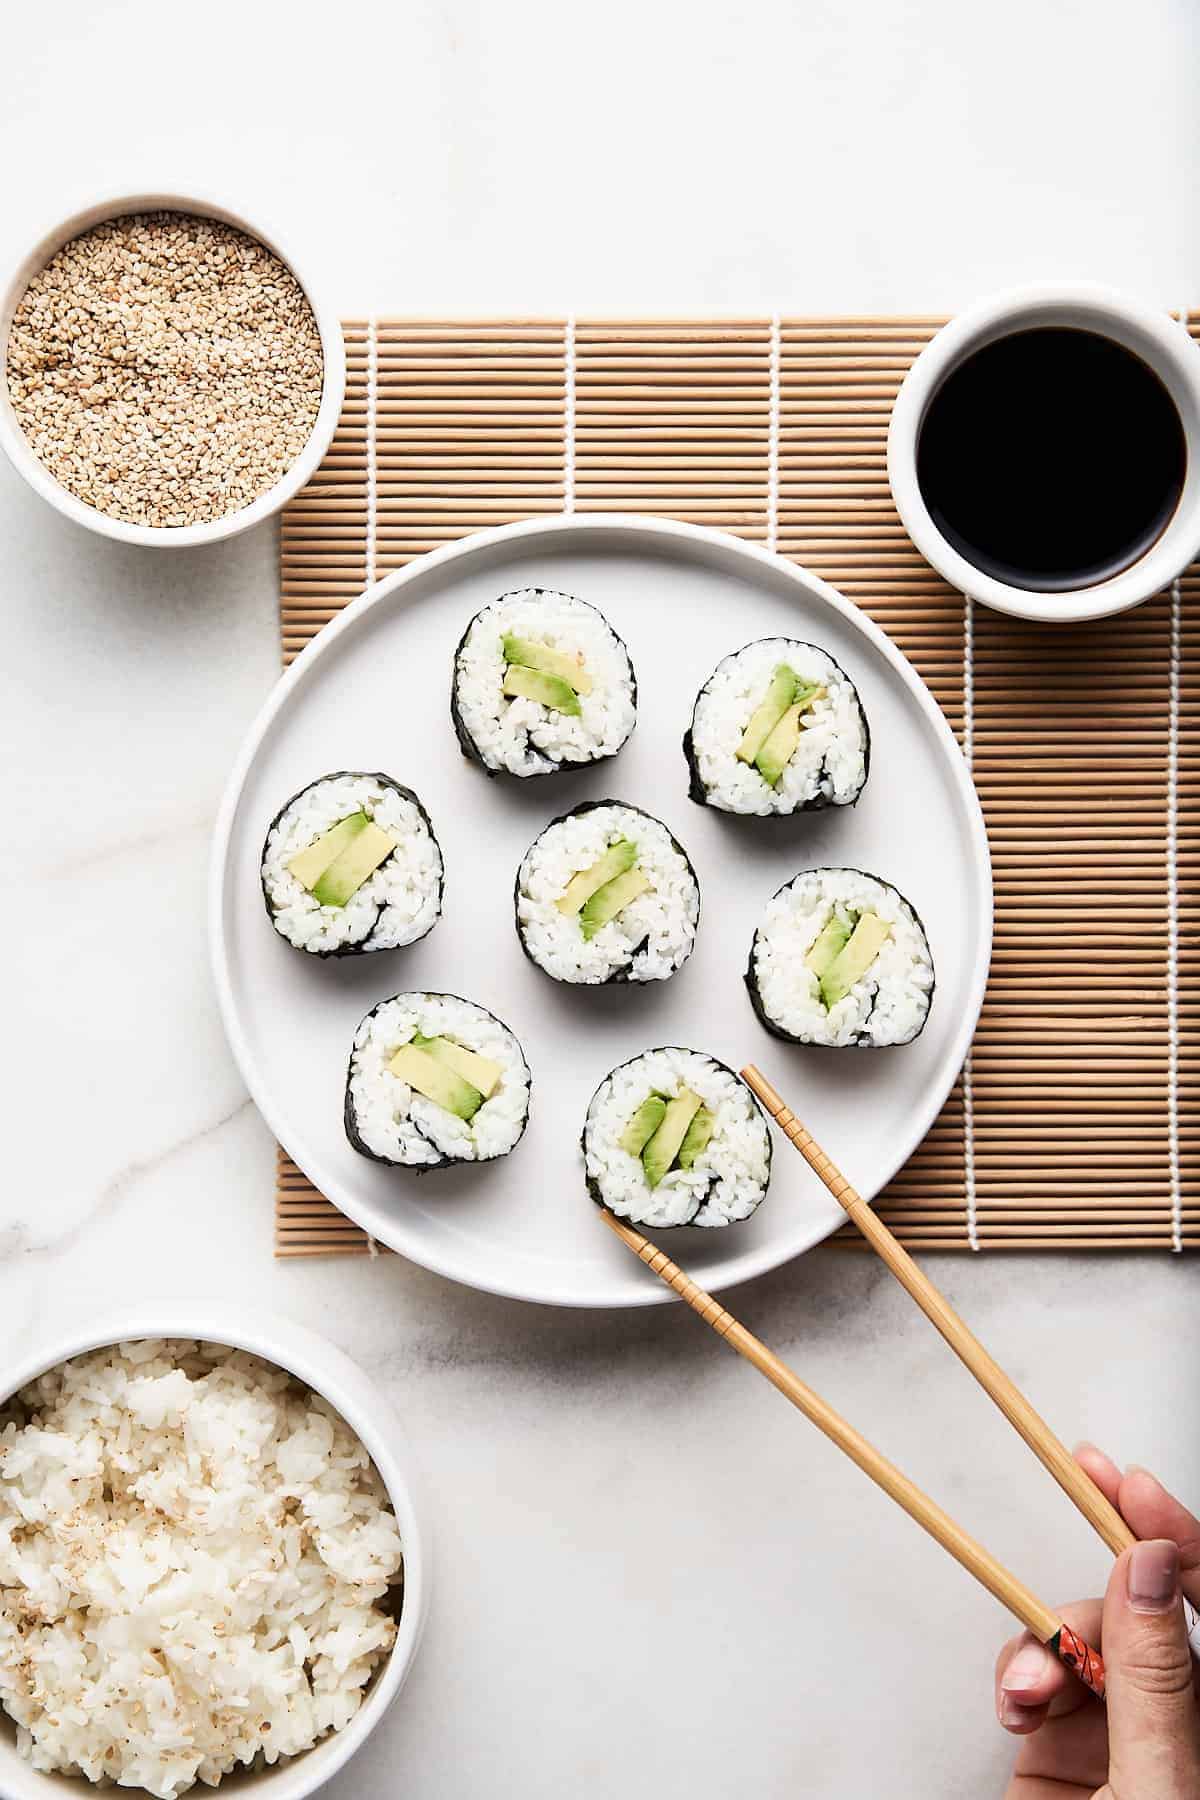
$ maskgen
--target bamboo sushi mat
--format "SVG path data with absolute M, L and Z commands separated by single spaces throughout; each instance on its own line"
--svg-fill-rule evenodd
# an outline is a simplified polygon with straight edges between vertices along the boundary
M 1065 629 L 1024 624 L 965 601 L 923 563 L 899 523 L 886 482 L 885 441 L 890 407 L 905 370 L 942 321 L 930 318 L 741 319 L 709 321 L 384 320 L 346 324 L 348 380 L 344 413 L 326 462 L 282 516 L 281 621 L 285 662 L 366 585 L 436 547 L 476 530 L 546 513 L 626 511 L 674 517 L 740 534 L 820 573 L 871 615 L 919 668 L 958 734 L 984 805 L 995 872 L 996 936 L 988 994 L 968 1065 L 927 1138 L 876 1203 L 902 1241 L 929 1249 L 1193 1249 L 1200 1241 L 1200 958 L 1196 877 L 1200 866 L 1200 752 L 1191 730 L 1200 709 L 1200 568 L 1148 605 L 1110 621 Z M 374 1246 L 279 1153 L 275 1248 L 282 1257 L 366 1252 Z

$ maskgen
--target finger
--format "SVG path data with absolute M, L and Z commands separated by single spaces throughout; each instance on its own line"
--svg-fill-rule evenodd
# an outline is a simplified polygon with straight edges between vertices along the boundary
M 1006 1794 L 1005 1800 L 1093 1800 L 1095 1784 L 1090 1782 L 1085 1785 L 1074 1782 L 1065 1783 L 1059 1778 L 1017 1773 Z
M 1179 1546 L 1182 1589 L 1194 1605 L 1200 1605 L 1200 1522 L 1146 1470 L 1132 1466 L 1120 1480 L 1117 1505 L 1139 1539 L 1170 1539 Z
M 1138 1539 L 1171 1538 L 1180 1546 L 1182 1589 L 1194 1606 L 1200 1607 L 1200 1521 L 1169 1493 L 1154 1475 L 1134 1464 L 1124 1473 L 1104 1451 L 1086 1441 L 1076 1446 L 1072 1455 L 1106 1497 L 1121 1513 Z
M 1080 1707 L 1087 1693 L 1056 1656 L 1028 1632 L 1008 1640 L 998 1656 L 995 1673 L 995 1706 L 1000 1725 L 1019 1736 L 1035 1731 L 1049 1718 L 1058 1718 Z M 1060 1616 L 1087 1641 L 1096 1642 L 1100 1633 L 1101 1602 L 1091 1601 L 1072 1604 L 1060 1609 Z
M 1108 1739 L 1106 1714 L 1080 1682 L 1055 1658 L 1058 1692 L 1047 1706 L 1035 1707 L 1027 1718 L 1015 1713 L 1007 1728 L 1021 1739 L 1012 1794 L 1025 1794 L 1021 1782 L 1059 1783 L 1048 1791 L 1065 1799 L 1078 1791 L 1091 1794 L 1103 1786 L 1108 1770 Z M 1100 1642 L 1102 1602 L 1089 1600 L 1059 1608 L 1059 1616 L 1088 1642 Z M 1002 1654 L 997 1667 L 997 1711 L 1001 1702 L 1001 1682 L 1015 1661 L 1017 1653 L 1029 1640 L 1027 1636 L 1013 1639 Z M 1026 1696 L 1019 1693 L 1013 1697 L 1020 1706 Z
M 1133 1535 L 1141 1539 L 1173 1538 L 1181 1547 L 1181 1575 L 1183 1591 L 1194 1610 L 1200 1607 L 1200 1522 L 1169 1494 L 1155 1476 L 1135 1465 L 1124 1472 L 1098 1447 L 1086 1441 L 1076 1446 L 1073 1455 L 1085 1472 L 1125 1518 Z M 1200 1661 L 1200 1628 L 1194 1611 L 1190 1619 L 1194 1660 Z
M 1048 1716 L 1050 1705 L 1066 1687 L 1068 1672 L 1059 1660 L 1031 1634 L 1027 1632 L 1008 1641 L 998 1657 L 995 1674 L 995 1703 L 998 1720 L 1005 1729 L 1017 1735 L 1025 1735 L 1038 1729 Z
M 1154 1795 L 1157 1800 L 1184 1800 L 1200 1792 L 1200 1723 L 1192 1686 L 1192 1667 L 1181 1603 L 1179 1548 L 1168 1538 L 1142 1542 L 1122 1554 L 1115 1564 L 1105 1598 L 1102 1637 L 1106 1668 L 1110 1746 L 1110 1782 L 1113 1792 Z
M 1109 1745 L 1105 1710 L 1089 1696 L 1086 1704 L 1061 1719 L 1052 1719 L 1040 1730 L 1021 1739 L 1015 1763 L 1015 1773 L 1024 1778 L 1059 1782 L 1063 1799 L 1076 1792 L 1076 1782 L 1089 1797 L 1104 1790 L 1109 1768 Z
M 1085 1441 L 1077 1445 L 1071 1454 L 1113 1507 L 1119 1507 L 1119 1493 L 1122 1477 L 1122 1470 L 1105 1452 L 1089 1442 Z

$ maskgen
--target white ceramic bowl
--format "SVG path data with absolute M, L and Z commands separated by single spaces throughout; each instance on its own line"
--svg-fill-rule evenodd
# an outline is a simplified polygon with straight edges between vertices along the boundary
M 74 214 L 43 237 L 6 282 L 0 302 L 0 358 L 2 362 L 14 314 L 34 275 L 67 243 L 96 224 L 131 213 L 151 211 L 175 211 L 213 218 L 255 237 L 285 263 L 309 300 L 320 334 L 323 357 L 323 390 L 317 417 L 304 449 L 281 479 L 249 505 L 209 522 L 183 527 L 154 527 L 126 523 L 80 501 L 56 480 L 31 449 L 11 406 L 6 376 L 0 367 L 0 446 L 33 489 L 68 518 L 92 530 L 125 543 L 172 548 L 195 547 L 229 538 L 273 515 L 309 480 L 329 447 L 341 412 L 345 381 L 344 345 L 338 317 L 321 303 L 292 256 L 276 236 L 253 221 L 218 204 L 179 194 L 143 193 L 102 201 Z
M 256 1800 L 302 1800 L 327 1783 L 378 1724 L 403 1685 L 418 1648 L 427 1614 L 430 1564 L 427 1532 L 418 1521 L 411 1456 L 400 1424 L 385 1397 L 343 1352 L 306 1328 L 269 1313 L 257 1313 L 249 1326 L 237 1310 L 217 1304 L 180 1302 L 96 1317 L 68 1336 L 41 1345 L 0 1375 L 0 1396 L 6 1399 L 37 1376 L 67 1359 L 110 1344 L 152 1337 L 199 1339 L 245 1349 L 289 1371 L 325 1398 L 358 1434 L 381 1475 L 395 1511 L 404 1548 L 404 1597 L 396 1641 L 350 1724 L 299 1756 L 256 1773 L 236 1771 L 223 1779 L 216 1791 L 198 1784 L 191 1793 L 254 1794 Z M 14 1725 L 0 1707 L 0 1795 L 6 1800 L 82 1800 L 96 1788 L 76 1777 L 38 1772 L 17 1751 Z M 118 1790 L 138 1795 L 146 1790 Z
M 1019 617 L 1059 623 L 1092 619 L 1126 610 L 1159 592 L 1181 572 L 1200 550 L 1200 349 L 1172 318 L 1104 286 L 1045 284 L 1005 292 L 966 309 L 939 332 L 917 358 L 905 378 L 893 408 L 888 437 L 888 473 L 894 500 L 908 533 L 923 556 L 951 585 L 993 608 Z M 1103 334 L 1140 356 L 1161 379 L 1177 405 L 1187 441 L 1187 469 L 1178 507 L 1163 532 L 1135 563 L 1108 579 L 1076 589 L 1044 594 L 1013 587 L 984 573 L 962 556 L 942 535 L 928 511 L 917 480 L 916 453 L 921 426 L 932 397 L 952 368 L 985 345 L 1018 330 L 1041 327 L 1076 327 Z

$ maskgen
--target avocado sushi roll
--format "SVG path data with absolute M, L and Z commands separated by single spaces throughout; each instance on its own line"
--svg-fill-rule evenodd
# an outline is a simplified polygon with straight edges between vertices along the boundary
M 868 873 L 849 868 L 821 868 L 799 874 L 772 897 L 756 933 L 745 978 L 754 1008 L 769 1032 L 795 1043 L 840 1047 L 888 1047 L 912 1042 L 924 1028 L 935 988 L 934 966 L 925 932 L 916 912 L 894 886 Z
M 521 778 L 550 774 L 602 761 L 616 754 L 630 735 L 636 719 L 636 680 L 626 647 L 596 608 L 569 594 L 539 589 L 527 589 L 503 595 L 474 615 L 457 647 L 453 666 L 451 715 L 464 754 L 491 775 L 505 774 Z
M 319 957 L 344 956 L 402 947 L 426 936 L 440 917 L 444 876 L 441 852 L 428 814 L 415 793 L 382 773 L 340 771 L 309 784 L 285 803 L 268 830 L 261 862 L 261 884 L 268 914 L 277 932 L 295 948 Z
M 404 992 L 376 1006 L 361 1022 L 355 1034 L 345 1093 L 345 1128 L 352 1147 L 375 1161 L 423 1172 L 459 1164 L 492 1161 L 509 1154 L 521 1137 L 528 1121 L 531 1076 L 522 1048 L 511 1030 L 482 1006 L 447 993 Z
M 855 803 L 869 773 L 870 735 L 857 690 L 845 671 L 820 647 L 797 639 L 759 639 L 723 659 L 700 691 L 684 743 L 693 800 L 732 814 L 768 817 Z
M 516 925 L 524 950 L 533 962 L 556 981 L 584 985 L 667 980 L 684 964 L 693 947 L 700 907 L 698 884 L 689 858 L 664 824 L 641 809 L 611 800 L 586 803 L 550 823 L 528 849 L 518 871 L 515 890 Z
M 766 1120 L 748 1087 L 725 1065 L 705 1053 L 678 1047 L 661 1047 L 646 1052 L 614 1069 L 602 1082 L 589 1103 L 582 1140 L 587 1188 L 592 1200 L 633 1223 L 655 1229 L 690 1224 L 705 1228 L 720 1228 L 749 1218 L 764 1198 L 770 1178 L 771 1146 Z

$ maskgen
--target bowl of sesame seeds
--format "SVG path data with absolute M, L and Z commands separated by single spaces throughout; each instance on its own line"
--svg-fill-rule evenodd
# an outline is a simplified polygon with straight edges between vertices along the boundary
M 337 317 L 323 308 L 274 237 L 223 207 L 183 196 L 155 194 L 114 199 L 76 214 L 43 239 L 14 272 L 0 302 L 0 339 L 5 345 L 5 379 L 0 385 L 0 446 L 34 489 L 74 522 L 127 543 L 188 548 L 230 537 L 277 512 L 312 476 L 331 442 L 341 410 L 345 378 L 343 339 Z

